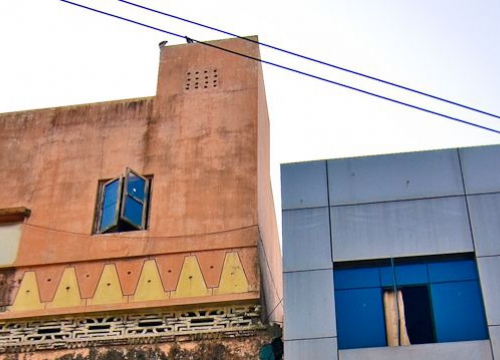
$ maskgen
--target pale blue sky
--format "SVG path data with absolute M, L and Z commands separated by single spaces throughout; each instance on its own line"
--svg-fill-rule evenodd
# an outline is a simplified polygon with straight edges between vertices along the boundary
M 183 0 L 136 0 L 141 4 L 242 35 L 259 35 L 261 41 L 485 110 L 500 115 L 500 0 L 379 0 L 313 0 L 306 2 L 275 1 Z M 159 51 L 157 44 L 166 39 L 172 44 L 182 43 L 182 40 L 75 7 L 57 0 L 0 0 L 0 112 L 155 95 Z M 284 71 L 264 66 L 264 72 L 272 134 L 272 177 L 276 200 L 279 208 L 279 163 L 336 157 L 500 143 L 500 135 L 476 129 Z M 500 119 L 489 118 L 377 84 L 262 48 L 262 58 L 422 106 L 500 129 Z M 223 35 L 125 5 L 116 0 L 74 0 L 77 2 L 201 40 L 219 39 Z

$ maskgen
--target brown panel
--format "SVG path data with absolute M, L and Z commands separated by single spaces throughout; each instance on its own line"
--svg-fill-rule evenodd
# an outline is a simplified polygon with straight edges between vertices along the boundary
M 82 298 L 93 298 L 97 285 L 102 273 L 105 264 L 102 262 L 97 263 L 82 263 L 74 265 L 79 285 Z
M 17 207 L 15 208 L 4 208 L 0 209 L 0 223 L 19 222 L 23 221 L 25 218 L 30 216 L 31 211 L 28 209 L 24 207 Z
M 217 251 L 211 251 L 195 253 L 204 278 L 208 288 L 218 287 L 223 266 L 226 252 L 225 250 L 219 250 Z
M 13 305 L 12 304 L 16 296 L 21 283 L 24 276 L 24 273 L 30 269 L 27 268 L 16 268 L 15 271 L 14 278 L 10 280 L 12 285 L 11 288 L 11 292 L 9 301 L 9 305 Z
M 67 265 L 52 265 L 36 268 L 34 269 L 37 280 L 39 286 L 39 290 L 40 298 L 41 302 L 50 302 L 53 298 L 56 290 L 58 286 L 63 272 Z
M 173 255 L 167 255 L 159 256 L 155 257 L 156 262 L 158 267 L 165 291 L 172 291 L 176 290 L 181 270 L 186 254 L 175 254 Z
M 123 293 L 123 295 L 134 295 L 136 288 L 141 272 L 145 260 L 143 257 L 142 259 L 138 259 L 120 260 L 115 262 L 117 270 Z
M 257 248 L 244 248 L 236 250 L 238 253 L 249 284 L 250 290 L 255 290 L 256 292 L 259 288 L 258 256 L 257 252 Z
M 11 305 L 14 297 L 13 294 L 14 290 L 19 287 L 19 283 L 16 280 L 15 273 L 16 273 L 15 269 L 2 269 L 0 272 L 0 311 L 4 311 L 1 308 Z

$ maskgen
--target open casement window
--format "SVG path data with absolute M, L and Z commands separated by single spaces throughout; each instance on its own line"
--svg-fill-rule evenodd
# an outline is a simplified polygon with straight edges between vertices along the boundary
M 103 185 L 102 190 L 100 210 L 100 220 L 98 232 L 103 233 L 118 225 L 119 217 L 119 212 L 121 200 L 120 199 L 122 187 L 122 179 L 120 178 L 110 180 Z
M 112 179 L 101 185 L 97 229 L 97 233 L 103 233 L 142 230 L 146 229 L 149 196 L 150 192 L 150 179 L 143 176 L 132 170 L 127 168 L 125 177 Z
M 147 201 L 149 189 L 149 182 L 148 180 L 132 170 L 127 168 L 127 171 L 125 179 L 121 210 L 120 215 L 120 219 L 126 222 L 138 230 L 144 230 L 146 225 L 146 221 Z
M 396 290 L 391 289 L 383 291 L 383 298 L 385 318 L 387 346 L 402 346 L 406 345 L 432 343 L 436 342 L 432 320 L 432 310 L 430 304 L 429 290 L 427 286 L 412 286 L 403 288 Z

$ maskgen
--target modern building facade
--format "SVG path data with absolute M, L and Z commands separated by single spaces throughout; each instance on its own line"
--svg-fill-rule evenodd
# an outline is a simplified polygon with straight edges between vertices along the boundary
M 346 360 L 369 359 L 455 359 L 500 359 L 500 188 L 500 146 L 477 147 L 319 161 L 282 165 L 283 253 L 285 320 L 284 334 L 286 359 L 337 359 Z
M 281 258 L 269 174 L 269 125 L 261 66 L 259 62 L 214 48 L 218 47 L 259 58 L 258 45 L 243 39 L 230 39 L 211 42 L 215 47 L 193 44 L 162 47 L 157 93 L 154 97 L 0 114 L 0 155 L 2 192 L 0 200 L 0 352 L 43 352 L 45 358 L 54 358 L 68 349 L 148 343 L 160 344 L 209 338 L 236 339 L 261 335 L 267 323 L 282 322 Z

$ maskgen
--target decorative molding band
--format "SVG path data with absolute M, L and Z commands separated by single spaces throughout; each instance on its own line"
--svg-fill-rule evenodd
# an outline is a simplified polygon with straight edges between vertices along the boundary
M 93 346 L 161 343 L 165 342 L 243 336 L 253 336 L 256 331 L 265 329 L 260 320 L 260 305 L 242 305 L 216 308 L 162 312 L 104 315 L 80 317 L 71 317 L 48 320 L 30 320 L 15 322 L 6 322 L 0 323 L 0 353 L 25 352 L 40 350 L 72 349 Z
M 110 309 L 141 308 L 148 307 L 169 306 L 180 301 L 188 304 L 195 298 L 208 298 L 222 295 L 226 296 L 259 293 L 258 270 L 256 266 L 256 248 L 234 251 L 223 250 L 206 252 L 166 255 L 129 259 L 118 259 L 107 262 L 94 262 L 71 264 L 63 264 L 21 269 L 13 268 L 0 270 L 0 319 L 5 320 L 22 317 L 27 313 L 29 317 L 45 316 L 47 311 L 54 315 L 63 315 L 87 312 L 102 312 Z

